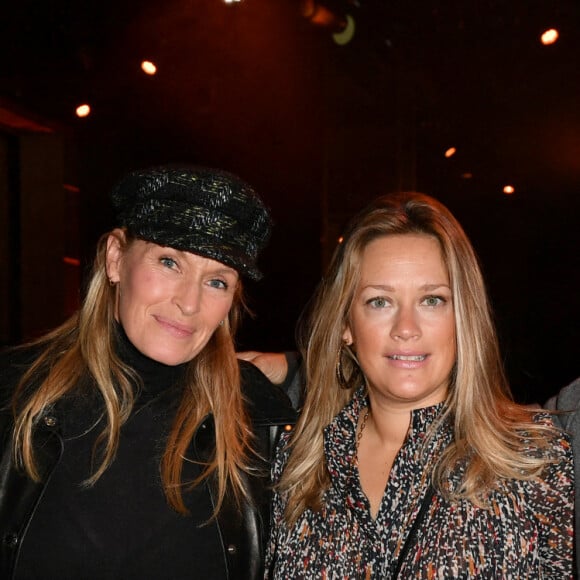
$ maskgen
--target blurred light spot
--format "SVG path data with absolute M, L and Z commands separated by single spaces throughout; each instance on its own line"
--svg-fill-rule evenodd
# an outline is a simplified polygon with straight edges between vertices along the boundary
M 465 172 L 461 174 L 462 179 L 471 179 L 473 176 L 474 175 L 470 172 Z
M 505 194 L 510 195 L 514 193 L 515 191 L 514 187 L 510 185 L 506 185 L 505 187 L 504 185 L 503 191 Z
M 153 75 L 157 73 L 157 68 L 155 64 L 153 62 L 149 61 L 143 61 L 141 64 L 141 68 L 145 73 L 149 75 Z
M 343 46 L 349 43 L 352 39 L 354 35 L 355 31 L 355 20 L 351 15 L 347 14 L 345 16 L 346 20 L 346 24 L 343 30 L 332 35 L 334 42 L 339 45 Z
M 228 4 L 238 3 L 242 0 L 224 0 L 225 3 Z
M 341 244 L 343 243 L 344 239 L 343 235 L 342 237 L 341 235 L 338 239 L 338 243 Z
M 316 0 L 303 0 L 301 3 L 301 12 L 303 17 L 307 19 L 310 23 L 316 26 L 328 29 L 332 32 L 333 38 L 336 43 L 340 45 L 345 45 L 352 39 L 355 29 L 355 21 L 350 15 L 336 12 L 328 7 L 323 5 Z
M 445 152 L 445 157 L 448 158 L 452 157 L 456 152 L 456 148 L 454 147 L 449 147 Z
M 330 28 L 336 26 L 342 28 L 343 24 L 339 22 L 336 14 L 327 8 L 316 4 L 312 4 L 311 9 L 307 16 L 310 22 L 315 25 Z
M 541 36 L 541 40 L 542 44 L 547 45 L 548 45 L 552 44 L 556 42 L 559 36 L 558 30 L 554 29 L 549 29 L 544 32 L 543 32 Z
M 76 115 L 81 118 L 86 117 L 90 114 L 91 110 L 90 106 L 87 104 L 81 104 L 83 105 L 79 105 L 76 109 Z
M 79 259 L 66 256 L 63 258 L 63 262 L 70 265 L 75 266 L 80 266 L 80 261 Z

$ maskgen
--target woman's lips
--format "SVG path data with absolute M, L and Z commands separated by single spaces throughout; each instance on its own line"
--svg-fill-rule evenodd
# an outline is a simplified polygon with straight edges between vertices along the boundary
M 414 369 L 422 367 L 425 363 L 429 356 L 428 354 L 406 354 L 398 353 L 396 354 L 390 354 L 385 357 L 389 360 L 390 364 L 398 368 L 407 369 Z
M 426 354 L 416 355 L 411 355 L 393 354 L 395 355 L 390 355 L 387 357 L 393 360 L 411 361 L 420 362 L 426 359 L 427 355 Z
M 155 320 L 166 330 L 173 335 L 180 338 L 185 338 L 190 337 L 193 333 L 193 329 L 190 327 L 171 320 L 166 319 L 158 316 L 154 316 Z

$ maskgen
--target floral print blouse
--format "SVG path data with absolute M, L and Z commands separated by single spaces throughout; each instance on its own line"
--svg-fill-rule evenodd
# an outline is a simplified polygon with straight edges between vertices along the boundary
M 306 510 L 290 530 L 283 520 L 285 501 L 278 493 L 274 497 L 272 529 L 266 564 L 266 578 L 287 579 L 392 579 L 399 554 L 429 487 L 428 474 L 442 451 L 452 439 L 451 427 L 441 423 L 421 453 L 428 430 L 441 412 L 443 405 L 415 410 L 412 415 L 410 432 L 393 465 L 377 517 L 371 518 L 369 503 L 361 488 L 358 471 L 354 462 L 356 431 L 359 414 L 366 405 L 364 393 L 361 389 L 324 431 L 324 449 L 331 482 L 320 513 Z M 478 507 L 466 500 L 449 501 L 436 492 L 428 504 L 414 540 L 402 562 L 398 578 L 403 580 L 418 579 L 548 579 L 561 580 L 573 577 L 573 463 L 569 439 L 563 434 L 555 436 L 553 446 L 554 462 L 547 465 L 541 479 L 529 481 L 503 480 L 489 494 L 489 509 Z M 288 458 L 284 445 L 290 434 L 285 434 L 273 470 L 273 481 L 278 481 Z M 551 424 L 548 414 L 539 413 L 535 420 Z M 450 484 L 458 484 L 462 474 L 455 473 Z

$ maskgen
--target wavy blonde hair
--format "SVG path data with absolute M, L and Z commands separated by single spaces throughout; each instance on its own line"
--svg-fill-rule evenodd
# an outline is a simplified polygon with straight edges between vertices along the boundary
M 107 233 L 100 239 L 86 296 L 80 311 L 59 327 L 31 344 L 40 348 L 41 354 L 22 377 L 13 397 L 12 404 L 15 420 L 14 452 L 17 463 L 34 480 L 39 481 L 40 477 L 33 440 L 34 424 L 50 407 L 76 388 L 83 377 L 90 377 L 103 402 L 104 426 L 97 439 L 94 452 L 99 461 L 94 471 L 84 484 L 91 486 L 99 479 L 114 460 L 119 441 L 121 427 L 129 417 L 135 400 L 133 371 L 122 363 L 115 351 L 115 310 L 116 288 L 109 284 L 106 271 L 106 257 Z M 215 475 L 218 485 L 214 516 L 218 514 L 227 490 L 239 501 L 247 495 L 240 473 L 249 471 L 251 431 L 241 392 L 239 367 L 235 354 L 233 339 L 243 307 L 242 288 L 239 282 L 227 320 L 214 333 L 206 346 L 188 365 L 181 401 L 172 425 L 160 466 L 163 486 L 169 505 L 181 513 L 188 513 L 181 494 L 185 484 L 182 480 L 183 461 L 194 433 L 206 415 L 211 412 L 214 418 L 216 443 L 214 456 L 204 468 L 200 477 L 188 485 L 195 486 Z M 136 239 L 126 232 L 124 250 Z
M 451 282 L 457 341 L 456 363 L 452 372 L 444 420 L 451 420 L 455 438 L 435 468 L 434 483 L 442 493 L 482 503 L 485 492 L 499 478 L 533 479 L 542 469 L 548 459 L 524 453 L 524 431 L 528 444 L 532 439 L 539 448 L 546 449 L 545 427 L 533 423 L 530 411 L 513 402 L 504 372 L 486 290 L 476 255 L 463 229 L 446 207 L 431 197 L 417 193 L 403 193 L 380 197 L 351 220 L 342 242 L 335 251 L 327 273 L 313 297 L 309 315 L 305 315 L 299 327 L 299 340 L 306 367 L 307 385 L 304 405 L 290 444 L 291 454 L 277 488 L 287 499 L 286 520 L 293 524 L 306 508 L 320 510 L 324 493 L 330 484 L 323 451 L 323 430 L 349 401 L 361 381 L 352 383 L 352 389 L 340 388 L 336 374 L 337 357 L 359 279 L 362 254 L 369 243 L 380 237 L 405 234 L 424 234 L 434 237 L 439 243 Z M 445 476 L 461 461 L 466 461 L 466 471 L 460 488 L 451 492 L 444 487 Z M 342 358 L 344 376 L 355 376 L 360 372 L 354 359 Z

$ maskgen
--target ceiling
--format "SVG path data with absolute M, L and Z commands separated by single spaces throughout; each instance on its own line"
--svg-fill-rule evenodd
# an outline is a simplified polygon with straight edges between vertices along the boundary
M 52 120 L 72 125 L 79 131 L 98 125 L 111 132 L 148 131 L 162 141 L 184 138 L 200 156 L 208 145 L 241 144 L 250 132 L 261 144 L 282 141 L 301 146 L 310 154 L 306 133 L 318 146 L 322 129 L 331 144 L 335 134 L 369 135 L 367 142 L 356 142 L 356 149 L 384 147 L 386 130 L 417 166 L 404 180 L 435 181 L 446 173 L 471 172 L 474 180 L 483 179 L 500 184 L 509 181 L 527 188 L 540 184 L 563 186 L 576 183 L 580 174 L 580 113 L 577 105 L 580 85 L 576 56 L 580 53 L 580 6 L 576 0 L 533 2 L 521 0 L 489 0 L 466 2 L 387 2 L 383 0 L 325 1 L 338 14 L 351 14 L 357 26 L 352 41 L 341 48 L 332 41 L 330 31 L 313 27 L 300 13 L 300 0 L 246 0 L 230 5 L 221 0 L 169 0 L 161 4 L 147 0 L 89 2 L 20 0 L 5 10 L 0 21 L 1 71 L 0 95 Z M 541 31 L 554 26 L 560 31 L 560 40 L 547 48 L 538 41 Z M 91 119 L 74 119 L 75 105 L 87 101 L 94 107 Z M 154 60 L 160 72 L 154 77 L 145 76 L 138 67 L 142 59 Z M 451 145 L 459 149 L 452 163 L 445 163 L 441 154 Z
M 237 171 L 257 187 L 272 208 L 277 227 L 266 264 L 273 281 L 255 290 L 259 300 L 279 300 L 287 306 L 259 322 L 273 348 L 285 345 L 295 318 L 309 295 L 345 219 L 372 196 L 393 189 L 419 189 L 440 197 L 460 217 L 480 254 L 503 327 L 504 341 L 520 354 L 513 363 L 526 367 L 519 373 L 545 385 L 550 372 L 535 368 L 541 334 L 561 332 L 565 343 L 578 343 L 578 331 L 569 326 L 580 319 L 577 303 L 578 274 L 577 225 L 580 173 L 580 3 L 576 0 L 491 0 L 453 1 L 319 0 L 340 16 L 350 14 L 356 25 L 354 37 L 344 47 L 334 43 L 331 30 L 314 26 L 304 17 L 299 0 L 245 0 L 231 5 L 219 0 L 140 0 L 85 2 L 66 0 L 20 0 L 4 7 L 0 23 L 0 104 L 39 125 L 56 127 L 71 139 L 67 157 L 68 178 L 84 191 L 83 212 L 87 244 L 94 239 L 108 219 L 105 193 L 116 178 L 129 168 L 168 161 L 193 161 Z M 552 356 L 561 369 L 558 381 L 574 378 L 577 358 L 567 351 Z M 559 41 L 543 47 L 539 34 L 551 27 L 559 29 Z M 91 104 L 92 114 L 84 119 L 75 118 L 74 108 L 85 101 Z M 139 68 L 143 58 L 155 62 L 159 73 L 148 77 Z M 501 193 L 507 183 L 516 188 L 513 197 Z M 458 150 L 450 159 L 443 155 L 450 146 Z M 550 313 L 541 309 L 546 300 Z

